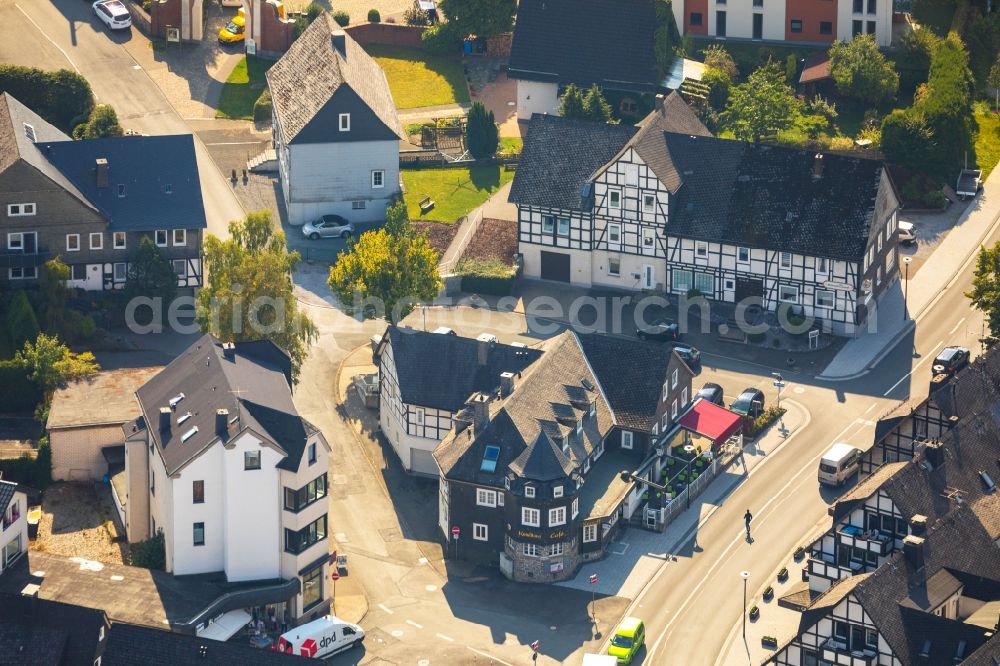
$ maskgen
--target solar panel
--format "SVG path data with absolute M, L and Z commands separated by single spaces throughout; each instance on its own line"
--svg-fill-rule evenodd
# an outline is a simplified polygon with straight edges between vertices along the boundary
M 500 447 L 491 445 L 486 447 L 481 465 L 481 471 L 484 472 L 491 473 L 495 472 L 500 452 Z

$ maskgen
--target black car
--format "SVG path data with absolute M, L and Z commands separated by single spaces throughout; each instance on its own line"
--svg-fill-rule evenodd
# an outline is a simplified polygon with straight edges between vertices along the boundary
M 748 416 L 752 418 L 757 418 L 763 413 L 765 400 L 764 395 L 759 389 L 751 388 L 746 388 L 735 400 L 730 407 L 731 411 L 742 416 Z
M 724 393 L 723 389 L 720 385 L 713 383 L 706 383 L 697 393 L 696 398 L 700 398 L 707 401 L 720 406 L 724 406 Z
M 943 349 L 939 355 L 934 360 L 932 366 L 932 371 L 933 375 L 944 374 L 949 376 L 953 375 L 968 364 L 970 359 L 970 351 L 966 348 L 954 346 L 950 346 Z
M 677 345 L 673 347 L 673 351 L 677 352 L 678 354 L 693 371 L 700 367 L 701 359 L 701 354 L 699 350 L 693 347 Z
M 635 335 L 642 340 L 675 341 L 680 339 L 680 333 L 678 324 L 670 319 L 660 319 L 655 321 L 650 325 L 638 328 Z

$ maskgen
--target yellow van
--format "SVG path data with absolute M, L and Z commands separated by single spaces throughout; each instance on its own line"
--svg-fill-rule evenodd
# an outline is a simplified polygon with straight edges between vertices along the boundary
M 616 657 L 617 663 L 625 665 L 630 664 L 635 656 L 644 644 L 645 633 L 643 620 L 637 618 L 625 617 L 617 628 L 612 638 L 608 651 L 609 655 Z
M 236 15 L 225 27 L 221 29 L 218 35 L 219 42 L 224 43 L 236 43 L 244 41 L 245 37 L 245 16 L 244 9 L 241 7 Z

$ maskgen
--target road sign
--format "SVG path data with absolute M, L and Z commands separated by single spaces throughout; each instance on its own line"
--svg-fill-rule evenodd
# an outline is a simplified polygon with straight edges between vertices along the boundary
M 341 576 L 338 571 L 334 570 L 331 574 L 331 581 L 335 581 L 339 580 Z
M 596 584 L 598 581 L 598 576 L 597 574 L 594 574 L 590 575 L 589 580 L 590 584 Z
M 540 640 L 534 640 L 536 641 L 532 642 L 530 646 L 533 651 L 537 653 L 539 651 L 540 647 Z
M 460 528 L 457 526 L 453 526 L 451 531 L 453 536 L 453 537 L 458 538 L 460 533 Z
M 786 384 L 782 381 L 778 380 L 779 381 L 775 381 L 772 383 L 774 387 L 779 388 L 783 388 Z

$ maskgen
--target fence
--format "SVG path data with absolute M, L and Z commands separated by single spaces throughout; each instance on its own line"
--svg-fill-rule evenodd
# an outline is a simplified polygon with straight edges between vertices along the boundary
M 500 165 L 507 171 L 515 170 L 519 159 L 520 155 L 497 157 L 490 159 L 476 160 L 470 157 L 456 162 L 453 156 L 446 156 L 437 150 L 410 150 L 399 153 L 399 164 L 401 169 L 437 168 L 444 167 L 460 168 L 474 166 Z
M 663 525 L 664 529 L 680 514 L 686 510 L 688 503 L 688 497 L 694 498 L 701 494 L 716 477 L 723 465 L 719 458 L 715 458 L 709 466 L 665 507 Z
M 483 218 L 482 208 L 478 208 L 471 218 L 465 217 L 459 223 L 459 230 L 444 254 L 439 265 L 439 270 L 442 275 L 446 275 L 452 272 L 478 230 Z

